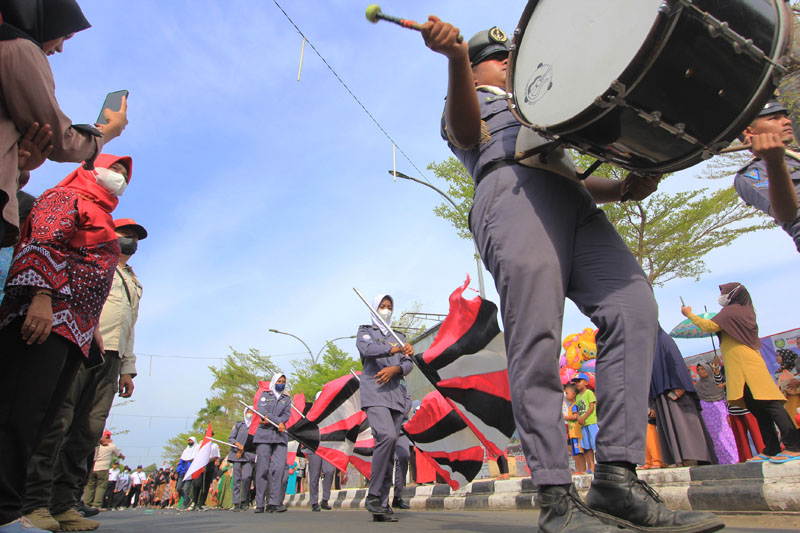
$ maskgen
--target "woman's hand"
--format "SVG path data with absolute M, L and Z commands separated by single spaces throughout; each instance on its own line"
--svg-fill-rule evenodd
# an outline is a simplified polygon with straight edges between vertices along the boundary
M 692 308 L 689 306 L 682 306 L 681 308 L 681 312 L 684 316 L 689 317 L 692 313 Z
M 394 375 L 403 372 L 399 366 L 390 366 L 382 369 L 375 375 L 377 383 L 381 385 L 389 382 Z
M 685 393 L 685 390 L 681 389 L 673 389 L 673 391 L 678 399 L 682 397 Z
M 50 143 L 53 135 L 49 124 L 45 124 L 40 127 L 38 122 L 34 122 L 29 128 L 25 134 L 18 142 L 18 168 L 23 171 L 31 171 L 41 166 L 53 150 L 53 145 Z
M 106 143 L 120 135 L 128 123 L 127 116 L 127 98 L 123 97 L 121 101 L 121 106 L 119 111 L 113 111 L 107 108 L 103 110 L 103 114 L 108 123 L 105 124 L 94 124 L 103 134 L 105 144 Z
M 41 344 L 46 340 L 50 333 L 53 324 L 52 293 L 49 293 L 42 289 L 38 289 L 39 293 L 34 295 L 29 306 L 21 331 L 22 338 L 29 345 L 36 343 Z
M 286 432 L 286 428 L 284 423 L 282 422 L 280 422 L 277 428 L 280 433 L 282 433 Z

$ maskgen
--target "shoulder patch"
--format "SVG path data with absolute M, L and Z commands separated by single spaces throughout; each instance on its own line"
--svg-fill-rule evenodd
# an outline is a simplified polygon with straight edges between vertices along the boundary
M 753 168 L 753 169 L 743 175 L 747 178 L 758 181 L 761 179 L 759 169 L 757 168 Z
M 363 340 L 371 340 L 371 336 L 368 334 L 364 334 L 362 337 Z

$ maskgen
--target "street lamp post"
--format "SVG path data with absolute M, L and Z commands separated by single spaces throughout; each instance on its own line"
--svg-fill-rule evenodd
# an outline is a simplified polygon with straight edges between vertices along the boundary
M 295 335 L 290 333 L 285 332 L 274 329 L 270 329 L 267 331 L 277 334 L 281 334 L 289 336 L 294 338 L 303 344 L 307 351 L 312 362 L 313 363 L 317 363 L 310 348 L 304 341 Z
M 322 352 L 323 351 L 324 351 L 327 346 L 333 343 L 338 340 L 347 339 L 351 339 L 356 338 L 355 334 L 350 336 L 345 336 L 336 338 L 325 343 L 318 353 L 316 357 L 318 359 Z
M 438 188 L 429 183 L 393 170 L 388 170 L 390 175 L 415 182 L 430 188 L 434 190 L 445 199 L 458 211 L 458 205 L 448 195 Z M 483 274 L 479 249 L 473 236 L 473 243 L 475 248 L 475 252 L 477 256 L 476 261 L 478 277 L 479 289 L 481 298 L 485 300 L 485 292 Z

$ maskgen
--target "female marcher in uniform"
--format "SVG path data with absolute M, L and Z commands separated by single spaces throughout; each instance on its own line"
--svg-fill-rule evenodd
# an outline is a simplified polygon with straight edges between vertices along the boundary
M 765 446 L 755 460 L 769 460 L 777 464 L 800 459 L 800 439 L 793 422 L 784 408 L 785 398 L 773 380 L 760 353 L 761 343 L 759 339 L 756 315 L 749 292 L 742 284 L 734 282 L 720 285 L 719 303 L 724 307 L 712 320 L 703 319 L 693 314 L 691 307 L 683 306 L 680 311 L 704 332 L 718 333 L 726 372 L 726 386 L 728 402 L 736 406 L 745 407 L 755 416 Z M 781 435 L 780 440 L 774 426 L 778 426 Z M 781 440 L 786 448 L 781 452 Z
M 401 379 L 412 371 L 413 365 L 410 357 L 415 352 L 402 333 L 395 332 L 404 343 L 400 346 L 389 330 L 373 317 L 372 324 L 359 326 L 356 345 L 360 354 L 363 367 L 360 383 L 362 409 L 366 412 L 375 440 L 366 509 L 376 515 L 390 515 L 389 498 L 396 447 L 404 414 L 406 395 Z M 392 315 L 394 300 L 389 294 L 382 294 L 373 299 L 373 308 L 388 325 Z
M 257 401 L 257 411 L 269 419 L 260 421 L 252 442 L 256 445 L 256 513 L 263 513 L 265 509 L 267 483 L 269 486 L 269 499 L 266 508 L 266 512 L 284 512 L 288 509 L 283 504 L 282 483 L 288 450 L 288 437 L 286 433 L 285 424 L 291 416 L 291 398 L 284 393 L 287 379 L 283 373 L 279 372 L 272 377 L 269 390 L 262 390 Z
M 227 459 L 229 463 L 233 465 L 233 479 L 232 494 L 233 510 L 238 511 L 248 506 L 251 481 L 253 476 L 253 468 L 256 455 L 252 452 L 245 452 L 244 447 L 247 441 L 249 428 L 252 423 L 252 411 L 245 411 L 244 419 L 236 422 L 227 441 L 234 445 L 229 452 Z

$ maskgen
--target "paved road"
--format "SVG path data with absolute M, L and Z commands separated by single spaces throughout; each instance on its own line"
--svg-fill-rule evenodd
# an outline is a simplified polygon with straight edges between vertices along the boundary
M 313 513 L 308 510 L 290 508 L 288 512 L 279 514 L 255 514 L 251 511 L 236 513 L 225 511 L 184 512 L 135 509 L 102 513 L 97 517 L 101 523 L 100 533 L 128 533 L 136 531 L 180 533 L 185 532 L 277 532 L 350 533 L 371 530 L 389 529 L 393 532 L 425 532 L 429 531 L 513 533 L 534 531 L 539 513 L 532 511 L 466 511 L 458 512 L 436 511 L 402 511 L 397 513 L 400 522 L 387 524 L 373 523 L 365 510 L 338 510 Z M 779 533 L 800 531 L 800 515 L 794 514 L 769 513 L 765 514 L 722 516 L 728 527 L 723 531 L 727 533 L 762 532 Z

